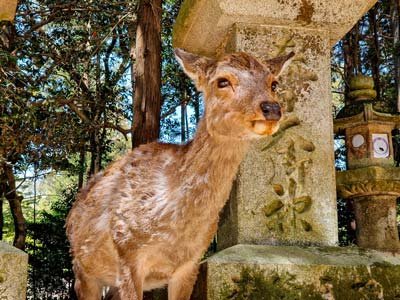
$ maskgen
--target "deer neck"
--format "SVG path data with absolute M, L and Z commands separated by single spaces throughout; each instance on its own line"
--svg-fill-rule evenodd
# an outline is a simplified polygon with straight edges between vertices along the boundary
M 192 142 L 185 147 L 185 151 L 180 162 L 180 179 L 188 188 L 185 192 L 187 201 L 207 208 L 218 212 L 223 206 L 228 198 L 231 187 L 239 166 L 249 146 L 249 142 L 245 140 L 236 139 L 223 136 L 218 136 L 210 134 L 207 129 L 206 119 L 203 119 L 199 124 L 196 135 Z

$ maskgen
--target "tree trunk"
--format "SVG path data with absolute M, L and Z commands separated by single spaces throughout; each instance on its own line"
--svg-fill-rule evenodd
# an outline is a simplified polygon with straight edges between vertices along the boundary
M 358 73 L 360 69 L 359 48 L 359 23 L 356 24 L 349 33 L 348 32 L 343 40 L 343 45 L 344 67 L 345 94 L 346 103 L 347 105 L 348 98 L 347 96 L 349 92 L 349 82 L 350 78 Z
M 395 95 L 397 100 L 397 111 L 400 112 L 400 5 L 399 0 L 391 0 L 391 19 L 394 42 L 393 52 L 394 66 L 395 91 Z
M 26 229 L 26 225 L 22 210 L 21 204 L 23 197 L 17 195 L 16 188 L 15 179 L 13 171 L 11 167 L 7 165 L 3 165 L 3 167 L 7 181 L 6 188 L 5 196 L 8 201 L 10 206 L 11 212 L 14 222 L 15 232 L 13 245 L 17 248 L 23 250 L 25 249 Z
M 85 145 L 83 145 L 80 151 L 79 165 L 78 184 L 78 190 L 79 190 L 83 187 L 85 168 L 86 149 Z
M 352 38 L 351 42 L 352 42 L 351 46 L 354 64 L 354 74 L 360 74 L 361 72 L 361 61 L 359 45 L 360 37 L 360 24 L 361 20 L 356 23 L 357 24 L 353 27 L 352 34 Z
M 185 142 L 188 138 L 188 132 L 186 124 L 187 116 L 187 96 L 185 80 L 185 76 L 186 75 L 183 74 L 179 77 L 180 83 L 181 100 L 180 98 L 181 103 L 180 108 L 181 106 L 181 118 L 180 122 L 181 128 L 181 143 Z
M 343 49 L 344 65 L 344 73 L 345 93 L 345 104 L 348 105 L 348 95 L 350 91 L 349 86 L 349 77 L 353 75 L 353 62 L 351 54 L 350 43 L 350 33 L 348 33 L 343 40 L 342 45 Z
M 375 89 L 377 93 L 377 100 L 379 101 L 381 98 L 380 75 L 380 50 L 378 33 L 377 16 L 377 10 L 375 5 L 369 12 L 368 15 L 372 37 L 372 44 L 369 49 L 370 49 L 370 54 L 371 68 L 374 81 Z
M 4 223 L 3 206 L 3 199 L 2 192 L 0 189 L 0 240 L 3 240 L 3 233 Z
M 101 167 L 101 158 L 100 143 L 98 135 L 99 135 L 99 131 L 96 129 L 91 133 L 90 142 L 91 161 L 90 165 L 89 176 L 90 177 L 100 171 Z
M 161 84 L 161 9 L 162 0 L 142 0 L 139 5 L 136 35 L 136 51 L 135 84 L 134 113 L 132 127 L 132 147 L 133 147 L 156 140 L 159 136 L 159 130 L 161 103 L 161 92 L 160 88 Z
M 186 141 L 186 134 L 185 117 L 185 113 L 186 105 L 183 101 L 180 106 L 181 110 L 181 118 L 180 122 L 181 132 L 181 141 L 182 143 Z
M 196 95 L 193 100 L 194 110 L 195 117 L 196 123 L 197 124 L 199 122 L 200 118 L 200 98 L 198 93 L 196 93 Z
M 187 104 L 185 104 L 185 120 L 186 136 L 186 141 L 189 140 L 190 136 L 189 131 L 189 126 L 188 115 Z

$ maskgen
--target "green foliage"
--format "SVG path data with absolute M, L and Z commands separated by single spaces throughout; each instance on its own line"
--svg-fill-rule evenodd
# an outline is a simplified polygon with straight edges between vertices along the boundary
M 135 1 L 127 2 L 115 1 L 82 1 L 78 3 L 63 0 L 51 1 L 43 1 L 21 0 L 18 7 L 15 25 L 7 24 L 0 31 L 0 62 L 0 161 L 12 162 L 17 168 L 35 163 L 37 168 L 44 170 L 48 168 L 62 169 L 70 154 L 78 152 L 84 147 L 99 156 L 104 155 L 110 150 L 105 145 L 113 142 L 106 138 L 111 130 L 118 130 L 126 134 L 124 126 L 129 125 L 127 120 L 131 115 L 131 83 L 129 74 L 131 38 L 128 32 L 129 27 L 134 27 L 136 7 Z
M 354 213 L 352 210 L 352 204 L 351 200 L 347 200 L 339 198 L 337 199 L 338 221 L 339 246 L 348 246 L 355 245 L 355 230 L 351 226 L 352 222 L 354 223 L 355 218 Z
M 27 242 L 27 251 L 30 255 L 30 259 L 28 299 L 64 299 L 69 299 L 72 293 L 73 283 L 73 276 L 71 262 L 71 258 L 69 254 L 69 246 L 65 232 L 65 219 L 75 197 L 77 189 L 75 185 L 70 185 L 59 191 L 59 196 L 51 205 L 49 209 L 40 211 L 35 221 L 31 220 L 28 223 L 28 230 L 29 238 Z

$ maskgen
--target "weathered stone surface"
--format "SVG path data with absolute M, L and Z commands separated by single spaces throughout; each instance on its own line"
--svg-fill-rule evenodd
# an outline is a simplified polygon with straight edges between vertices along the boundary
M 0 299 L 5 300 L 25 300 L 26 298 L 27 277 L 28 261 L 28 255 L 22 251 L 0 241 Z
M 310 28 L 324 32 L 330 46 L 334 45 L 345 33 L 349 31 L 359 18 L 374 4 L 377 0 L 336 0 L 333 5 L 331 1 L 311 0 L 254 0 L 250 2 L 246 0 L 185 0 L 182 6 L 175 25 L 173 41 L 175 46 L 184 48 L 201 54 L 214 55 L 224 48 L 227 34 L 235 23 L 261 24 L 279 27 L 286 26 L 303 29 Z
M 374 251 L 366 251 L 356 248 L 340 248 L 334 247 L 308 248 L 277 246 L 237 245 L 220 252 L 203 263 L 203 278 L 200 278 L 194 299 L 209 300 L 236 299 L 299 299 L 331 299 L 344 300 L 367 299 L 398 299 L 400 295 L 400 256 Z
M 17 0 L 0 0 L 0 21 L 4 20 L 7 21 L 12 21 L 14 20 L 17 4 Z
M 182 5 L 174 30 L 174 45 L 196 53 L 214 56 L 228 52 L 243 51 L 248 52 L 262 59 L 271 58 L 294 51 L 296 55 L 294 61 L 287 72 L 281 76 L 282 88 L 281 98 L 286 107 L 286 118 L 299 121 L 286 131 L 275 137 L 256 144 L 241 165 L 236 183 L 229 203 L 224 211 L 218 237 L 218 247 L 222 249 L 238 243 L 267 244 L 297 244 L 336 245 L 337 238 L 336 196 L 334 170 L 330 82 L 330 49 L 334 42 L 346 33 L 353 25 L 377 0 L 339 0 L 334 3 L 316 0 L 255 0 L 251 1 L 239 0 L 232 1 L 222 0 L 186 0 Z
M 354 209 L 356 221 L 356 232 L 357 246 L 365 248 L 386 251 L 396 252 L 400 253 L 400 249 L 399 234 L 397 224 L 397 196 L 393 196 L 382 194 L 374 194 L 376 195 L 363 196 L 354 198 Z
M 231 31 L 227 44 L 227 52 L 236 51 L 243 51 L 251 53 L 261 58 L 278 56 L 291 51 L 297 53 L 287 72 L 281 76 L 281 97 L 286 107 L 285 118 L 294 125 L 275 137 L 266 139 L 254 145 L 241 165 L 231 198 L 225 209 L 220 226 L 217 245 L 221 249 L 236 244 L 296 244 L 335 245 L 337 241 L 336 197 L 333 150 L 330 83 L 330 70 L 329 65 L 330 49 L 328 36 L 322 31 L 317 30 L 242 24 L 236 24 Z

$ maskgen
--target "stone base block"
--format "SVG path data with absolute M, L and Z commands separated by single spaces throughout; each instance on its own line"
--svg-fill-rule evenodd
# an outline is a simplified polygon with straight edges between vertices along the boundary
M 192 299 L 199 300 L 246 299 L 262 300 L 267 299 L 324 299 L 335 300 L 380 299 L 400 299 L 400 255 L 356 248 L 323 247 L 319 248 L 312 247 L 306 248 L 282 246 L 237 245 L 220 252 L 206 260 L 202 265 L 200 276 Z
M 28 255 L 22 251 L 0 241 L 0 300 L 25 300 L 26 298 L 27 277 L 28 265 Z

